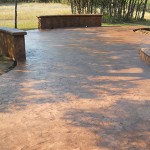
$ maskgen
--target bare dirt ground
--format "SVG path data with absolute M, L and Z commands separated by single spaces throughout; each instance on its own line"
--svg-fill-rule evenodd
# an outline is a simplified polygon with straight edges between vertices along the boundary
M 150 67 L 140 60 L 138 52 L 140 48 L 146 47 L 150 47 L 149 40 L 150 37 L 141 33 L 135 33 L 131 30 L 135 27 L 102 27 L 100 28 L 91 28 L 63 29 L 40 31 L 29 31 L 26 37 L 27 63 L 19 65 L 13 70 L 6 74 L 0 76 L 0 150 L 128 150 L 132 149 L 141 150 L 148 150 L 150 147 Z

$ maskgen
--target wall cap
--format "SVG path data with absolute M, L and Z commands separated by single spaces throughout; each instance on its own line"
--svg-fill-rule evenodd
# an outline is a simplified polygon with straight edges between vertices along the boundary
M 100 14 L 92 14 L 84 15 L 80 14 L 82 15 L 49 15 L 41 16 L 37 16 L 37 18 L 41 18 L 52 17 L 89 17 L 93 16 L 100 17 L 104 15 Z
M 26 35 L 28 33 L 26 31 L 13 28 L 1 27 L 0 28 L 0 32 L 4 32 L 12 35 Z

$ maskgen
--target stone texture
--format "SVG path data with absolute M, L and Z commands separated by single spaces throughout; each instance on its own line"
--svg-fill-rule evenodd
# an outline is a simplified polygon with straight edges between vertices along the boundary
M 8 28 L 0 28 L 0 55 L 8 56 L 9 57 L 16 61 L 20 62 L 25 61 L 26 57 L 25 50 L 25 42 L 24 35 L 27 33 L 21 30 Z
M 140 51 L 140 56 L 143 61 L 145 61 L 149 66 L 150 64 L 150 48 L 142 48 Z
M 38 28 L 41 29 L 52 29 L 57 28 L 74 27 L 97 27 L 101 26 L 102 20 L 102 15 L 53 15 L 49 16 L 39 16 L 38 19 Z
M 13 28 L 1 27 L 0 28 L 0 32 L 8 33 L 12 35 L 26 35 L 28 33 L 23 30 Z
M 150 67 L 143 62 L 139 57 L 139 49 L 150 45 L 148 37 L 142 34 L 133 32 L 134 27 L 102 27 L 98 28 L 63 29 L 40 31 L 36 30 L 28 32 L 26 39 L 27 58 L 26 63 L 18 65 L 15 69 L 0 77 L 0 149 L 3 150 L 134 150 L 148 150 L 150 146 Z

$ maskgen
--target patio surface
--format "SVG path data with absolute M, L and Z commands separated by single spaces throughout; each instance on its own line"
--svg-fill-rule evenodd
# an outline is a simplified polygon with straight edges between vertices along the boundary
M 26 40 L 27 60 L 25 64 L 20 64 L 14 69 L 6 74 L 0 75 L 0 150 L 127 150 L 131 149 L 142 150 L 148 150 L 150 147 L 150 67 L 140 60 L 138 52 L 140 48 L 150 47 L 150 36 L 139 33 L 135 33 L 131 30 L 135 27 L 102 27 L 100 28 L 87 28 L 63 29 L 39 31 L 37 30 L 29 31 Z

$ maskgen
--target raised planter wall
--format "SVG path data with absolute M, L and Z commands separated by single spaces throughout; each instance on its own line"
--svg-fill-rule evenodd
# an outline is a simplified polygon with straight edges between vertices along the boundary
M 101 26 L 102 20 L 102 15 L 54 15 L 52 16 L 39 16 L 38 19 L 38 29 L 52 29 L 57 28 L 74 27 L 97 27 Z
M 149 65 L 150 65 L 150 49 L 148 48 L 142 48 L 139 53 L 140 54 L 140 58 L 146 63 Z
M 4 55 L 9 57 L 16 61 L 25 61 L 26 57 L 25 50 L 25 42 L 24 35 L 28 34 L 27 33 L 21 30 L 9 28 L 6 28 L 0 27 L 0 55 Z

